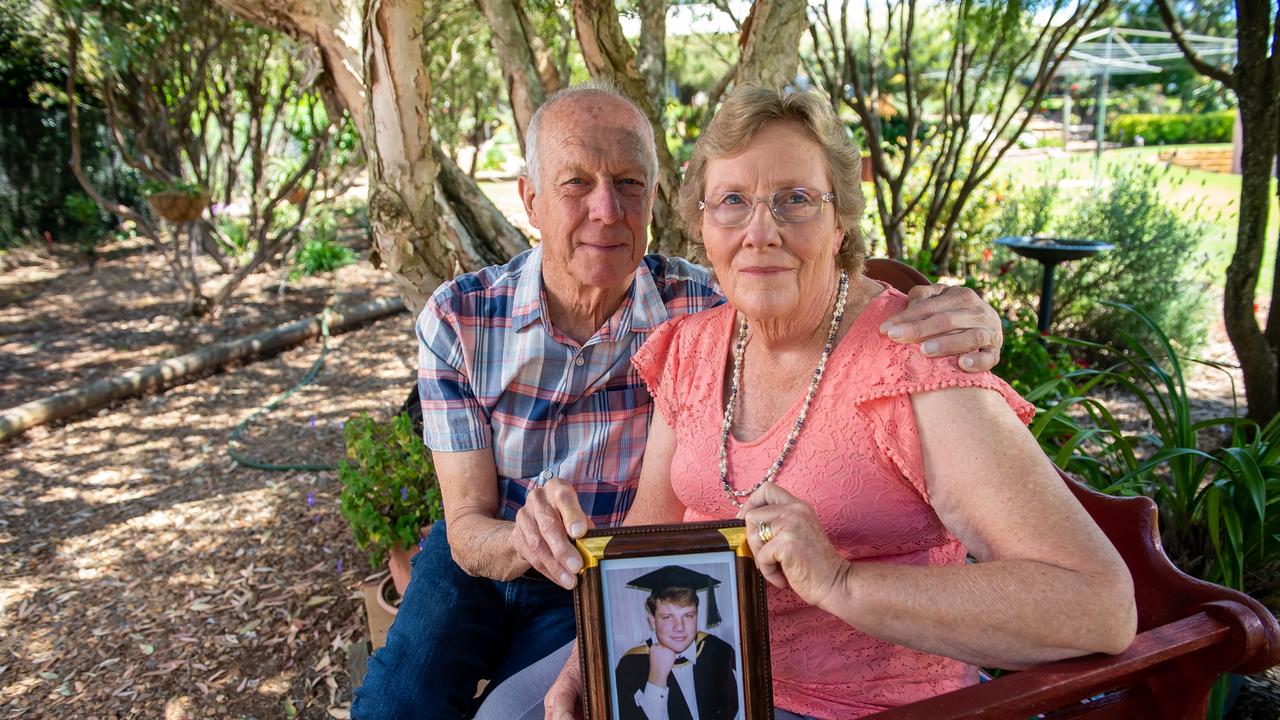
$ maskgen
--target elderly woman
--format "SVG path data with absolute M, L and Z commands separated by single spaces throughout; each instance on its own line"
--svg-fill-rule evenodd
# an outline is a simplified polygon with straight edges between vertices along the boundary
M 952 359 L 932 359 L 883 338 L 875 328 L 906 304 L 904 295 L 864 276 L 858 155 L 827 102 L 816 95 L 740 87 L 728 98 L 700 138 L 684 182 L 680 211 L 713 268 L 730 304 L 669 322 L 655 333 L 633 360 L 654 396 L 656 408 L 630 524 L 745 517 L 757 565 L 771 586 L 768 598 L 774 697 L 779 717 L 855 718 L 975 683 L 979 665 L 1015 668 L 1092 652 L 1120 653 L 1134 637 L 1136 620 L 1131 579 L 1115 550 L 1065 487 L 1025 426 L 1034 409 L 994 375 L 963 373 Z M 569 660 L 547 697 L 546 718 L 572 713 L 580 690 L 576 657 Z

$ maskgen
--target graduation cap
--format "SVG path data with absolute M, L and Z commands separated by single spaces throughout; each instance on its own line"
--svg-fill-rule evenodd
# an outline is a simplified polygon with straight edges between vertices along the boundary
M 652 594 L 670 588 L 689 588 L 696 592 L 705 590 L 707 594 L 707 627 L 715 627 L 720 624 L 721 619 L 716 600 L 715 588 L 722 582 L 709 575 L 676 565 L 671 565 L 650 572 L 636 578 L 628 583 L 627 587 L 648 591 Z

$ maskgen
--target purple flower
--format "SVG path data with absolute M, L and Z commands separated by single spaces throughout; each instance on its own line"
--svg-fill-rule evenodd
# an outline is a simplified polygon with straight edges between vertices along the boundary
M 308 493 L 306 499 L 306 503 L 308 507 L 312 507 L 315 502 L 315 497 L 314 493 Z
M 345 428 L 345 421 L 340 421 L 339 424 L 339 429 L 342 430 Z
M 340 557 L 336 562 L 337 574 L 341 574 L 343 570 L 343 561 Z
M 407 487 L 402 487 L 400 494 L 403 501 L 407 501 L 408 497 L 408 491 Z
M 316 423 L 315 416 L 311 416 L 309 420 L 309 422 L 310 428 L 314 430 L 316 426 Z

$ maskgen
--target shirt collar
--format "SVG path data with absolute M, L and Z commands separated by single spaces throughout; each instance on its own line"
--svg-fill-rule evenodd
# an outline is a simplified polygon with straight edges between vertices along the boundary
M 670 318 L 668 311 L 647 262 L 641 260 L 634 277 L 631 291 L 624 300 L 619 312 L 609 322 L 617 325 L 609 328 L 609 340 L 614 341 L 628 331 L 643 333 L 651 332 Z M 541 318 L 544 313 L 544 288 L 541 274 L 542 246 L 538 245 L 532 250 L 520 273 L 513 296 L 512 325 L 514 330 L 519 331 Z
M 513 330 L 518 331 L 539 319 L 543 313 L 541 268 L 542 256 L 542 246 L 538 245 L 532 249 L 520 273 L 515 289 L 511 314 Z
M 630 316 L 630 331 L 642 333 L 651 332 L 670 318 L 668 311 L 647 263 L 642 259 L 635 275 L 631 296 L 632 306 Z

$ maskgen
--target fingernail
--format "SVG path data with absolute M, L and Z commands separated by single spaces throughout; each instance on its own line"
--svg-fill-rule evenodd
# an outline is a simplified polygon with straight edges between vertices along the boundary
M 936 341 L 930 340 L 922 344 L 922 352 L 926 355 L 932 355 L 938 352 L 939 346 Z
M 574 577 L 567 573 L 561 574 L 560 583 L 561 585 L 569 589 L 572 589 L 574 582 Z
M 961 367 L 967 370 L 974 368 L 975 362 L 973 358 L 965 356 L 960 359 L 960 363 Z
M 569 535 L 576 538 L 581 536 L 586 532 L 585 523 L 579 521 L 572 524 L 569 529 Z
M 901 340 L 905 335 L 905 330 L 901 327 L 896 325 L 892 325 L 887 332 L 888 337 L 895 340 Z
M 572 573 L 576 573 L 580 571 L 582 567 L 582 560 L 578 557 L 573 557 L 568 560 L 567 566 Z

